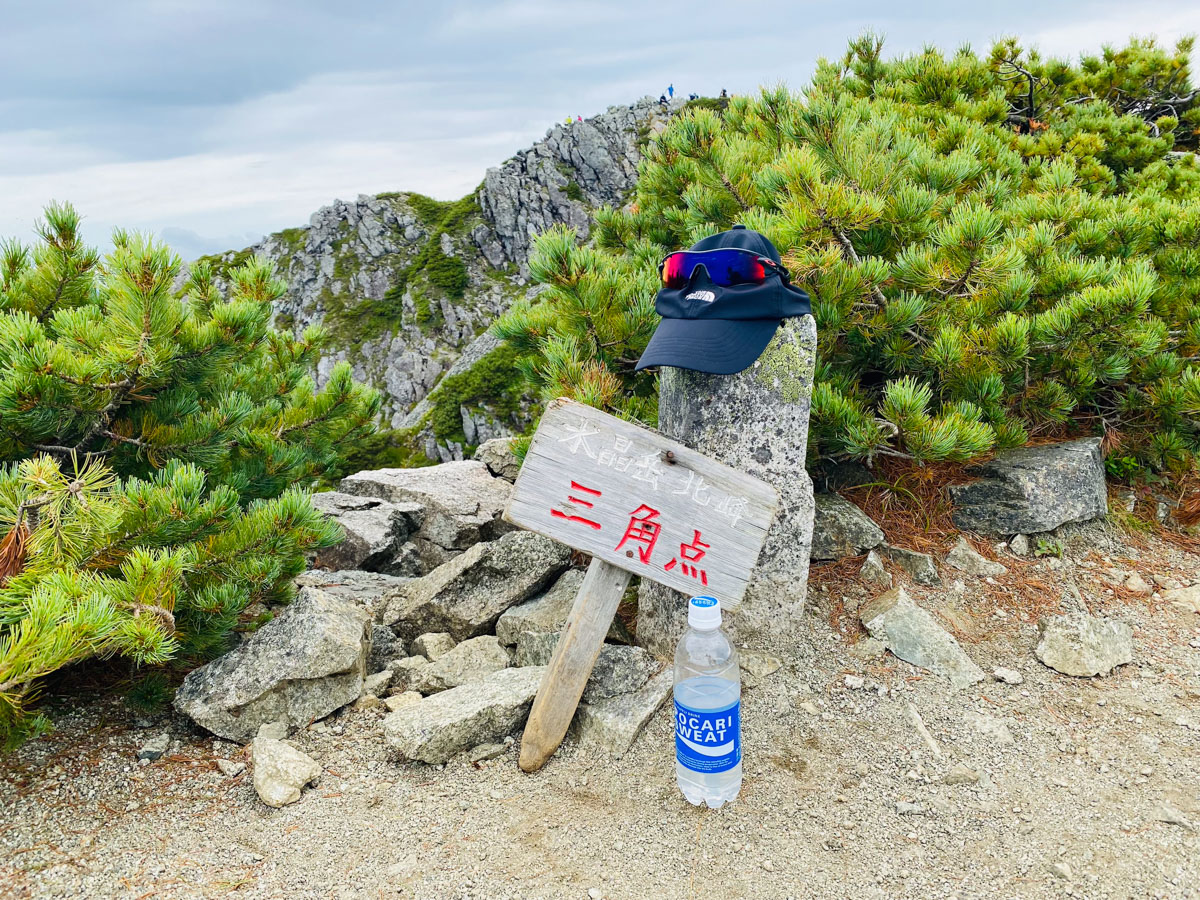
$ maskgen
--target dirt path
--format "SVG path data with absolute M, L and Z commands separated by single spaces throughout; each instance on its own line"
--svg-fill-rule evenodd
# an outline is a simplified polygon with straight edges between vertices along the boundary
M 1037 563 L 1009 574 L 1054 589 L 1078 583 L 1093 613 L 1118 616 L 1134 625 L 1135 661 L 1108 678 L 1087 680 L 1057 675 L 1033 658 L 1034 626 L 1019 621 L 1023 592 L 1014 581 L 925 590 L 920 600 L 966 633 L 987 630 L 987 639 L 967 647 L 986 672 L 1000 664 L 1023 672 L 1023 685 L 986 682 L 961 692 L 889 655 L 864 660 L 855 650 L 856 629 L 829 625 L 856 597 L 841 584 L 814 590 L 811 637 L 785 667 L 744 694 L 746 776 L 741 798 L 720 812 L 695 810 L 674 787 L 670 716 L 662 709 L 627 757 L 615 762 L 586 757 L 570 744 L 536 777 L 518 772 L 515 749 L 477 767 L 459 757 L 443 769 L 393 762 L 381 744 L 377 711 L 347 710 L 294 740 L 326 768 L 320 784 L 292 806 L 273 811 L 259 803 L 247 775 L 223 777 L 213 762 L 238 750 L 170 719 L 177 741 L 166 758 L 140 767 L 136 748 L 165 725 L 134 729 L 120 701 L 98 700 L 58 722 L 58 732 L 8 758 L 0 789 L 0 897 L 477 898 L 817 898 L 1200 897 L 1200 616 L 1105 586 L 1117 573 L 1166 574 L 1185 584 L 1200 580 L 1200 560 L 1158 543 L 1143 551 L 1100 543 L 1094 534 L 1070 545 L 1070 560 Z M 913 724 L 912 707 L 928 728 L 942 756 L 936 756 Z M 943 783 L 955 766 L 978 774 L 976 783 Z M 862 688 L 846 687 L 845 674 L 863 676 Z

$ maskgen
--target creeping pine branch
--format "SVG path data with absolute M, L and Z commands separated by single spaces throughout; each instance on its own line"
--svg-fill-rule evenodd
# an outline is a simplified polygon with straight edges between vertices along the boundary
M 833 235 L 840 245 L 844 258 L 855 266 L 861 264 L 861 260 L 854 248 L 847 234 L 833 225 L 823 214 L 821 218 L 822 223 Z M 870 293 L 877 307 L 881 310 L 887 307 L 887 299 L 878 286 L 873 286 Z

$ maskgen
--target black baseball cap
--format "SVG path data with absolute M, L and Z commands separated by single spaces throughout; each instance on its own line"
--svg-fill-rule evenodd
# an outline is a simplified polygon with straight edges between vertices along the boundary
M 709 278 L 706 269 L 696 266 L 687 285 L 677 289 L 664 287 L 656 295 L 655 308 L 662 319 L 636 366 L 637 371 L 652 366 L 669 366 L 714 374 L 732 374 L 748 368 L 765 350 L 782 319 L 811 313 L 809 296 L 801 289 L 792 285 L 777 272 L 770 272 L 762 284 L 715 285 Z M 765 236 L 738 223 L 729 230 L 702 239 L 689 249 L 695 251 L 734 248 L 749 250 L 782 266 L 780 254 Z

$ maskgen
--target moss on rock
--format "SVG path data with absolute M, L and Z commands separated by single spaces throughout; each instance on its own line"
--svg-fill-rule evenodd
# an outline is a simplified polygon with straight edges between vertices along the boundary
M 484 409 L 495 418 L 511 418 L 519 412 L 524 386 L 516 364 L 520 354 L 511 346 L 503 345 L 482 358 L 473 366 L 465 371 L 443 378 L 429 395 L 432 408 L 425 421 L 439 440 L 467 444 L 462 423 L 461 408 Z

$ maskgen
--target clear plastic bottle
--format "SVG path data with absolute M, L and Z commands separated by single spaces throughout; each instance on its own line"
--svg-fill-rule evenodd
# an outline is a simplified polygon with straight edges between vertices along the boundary
M 677 645 L 674 667 L 674 688 L 677 782 L 686 799 L 694 805 L 704 804 L 716 810 L 739 794 L 742 778 L 740 718 L 740 679 L 737 652 L 721 627 L 720 601 L 712 597 L 699 596 L 689 599 L 688 628 Z

